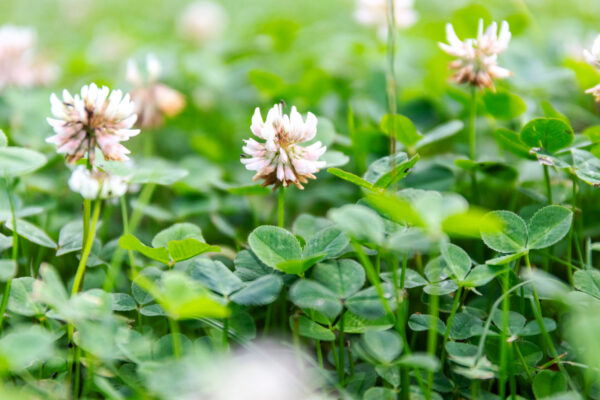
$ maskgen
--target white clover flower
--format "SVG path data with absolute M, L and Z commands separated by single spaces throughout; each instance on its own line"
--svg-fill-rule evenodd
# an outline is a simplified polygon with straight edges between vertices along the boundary
M 305 122 L 294 106 L 292 107 L 290 115 L 283 115 L 282 104 L 275 104 L 268 112 L 266 120 L 263 122 L 259 107 L 257 107 L 252 118 L 251 131 L 258 137 L 267 142 L 261 143 L 251 138 L 245 141 L 244 151 L 250 158 L 243 157 L 241 161 L 248 170 L 258 171 L 252 180 L 264 179 L 264 187 L 273 184 L 275 189 L 281 185 L 286 187 L 290 184 L 295 184 L 299 189 L 303 189 L 302 184 L 307 182 L 307 178 L 316 179 L 314 175 L 321 168 L 325 167 L 326 163 L 318 160 L 327 149 L 318 141 L 306 147 L 301 146 L 298 144 L 310 141 L 315 137 L 317 129 L 317 119 L 315 115 L 309 112 Z
M 228 17 L 226 12 L 222 5 L 214 1 L 198 1 L 188 5 L 181 13 L 179 17 L 178 26 L 179 31 L 182 36 L 198 43 L 203 43 L 221 36 L 225 29 L 228 21 Z
M 83 198 L 92 200 L 100 198 L 105 199 L 122 196 L 127 192 L 128 186 L 126 178 L 110 174 L 97 170 L 90 170 L 82 165 L 78 165 L 73 171 L 68 183 L 71 190 L 80 193 Z
M 50 98 L 52 114 L 57 118 L 47 118 L 48 123 L 53 127 L 55 135 L 45 140 L 57 146 L 57 152 L 66 155 L 68 162 L 73 163 L 80 159 L 87 153 L 93 166 L 96 145 L 100 149 L 106 159 L 120 161 L 128 159 L 129 150 L 119 143 L 139 133 L 139 129 L 131 129 L 136 121 L 135 105 L 130 99 L 130 95 L 117 90 L 111 91 L 107 86 L 99 88 L 94 83 L 82 87 L 80 95 L 72 96 L 67 90 L 63 90 L 63 97 L 62 101 L 53 93 Z
M 388 0 L 356 0 L 356 8 L 354 14 L 356 21 L 362 25 L 373 26 L 377 27 L 380 37 L 385 37 L 387 33 L 388 15 L 388 11 L 389 5 Z M 396 27 L 401 28 L 407 28 L 413 25 L 418 20 L 418 14 L 413 8 L 414 0 L 394 0 L 394 15 Z
M 600 34 L 594 41 L 590 52 L 588 49 L 583 50 L 583 54 L 587 62 L 592 66 L 600 70 Z M 600 84 L 597 85 L 587 90 L 584 92 L 595 96 L 595 101 L 600 101 Z
M 600 35 L 598 35 L 594 41 L 591 50 L 584 49 L 583 52 L 586 61 L 591 65 L 597 68 L 600 68 Z
M 484 32 L 483 25 L 483 20 L 479 20 L 477 39 L 468 39 L 461 41 L 457 36 L 451 23 L 446 25 L 446 34 L 448 43 L 439 43 L 440 48 L 448 54 L 458 58 L 449 65 L 458 72 L 452 78 L 459 83 L 467 83 L 482 88 L 488 87 L 494 89 L 493 78 L 503 79 L 513 75 L 510 71 L 497 65 L 497 56 L 507 49 L 511 36 L 508 23 L 503 21 L 498 35 L 497 23 L 493 22 Z
M 127 67 L 127 80 L 135 86 L 134 90 L 131 93 L 131 97 L 136 106 L 135 111 L 138 116 L 138 125 L 143 128 L 151 128 L 161 126 L 164 121 L 164 116 L 173 117 L 182 111 L 186 104 L 185 97 L 179 92 L 159 82 L 158 81 L 162 68 L 160 63 L 154 55 L 150 54 L 146 58 L 146 77 L 144 78 L 138 68 L 137 63 L 133 60 L 129 60 Z
M 48 84 L 55 79 L 59 69 L 54 65 L 46 62 L 38 58 L 35 53 L 37 38 L 35 30 L 27 27 L 20 27 L 9 25 L 0 26 L 0 89 L 10 86 L 21 87 L 29 87 Z

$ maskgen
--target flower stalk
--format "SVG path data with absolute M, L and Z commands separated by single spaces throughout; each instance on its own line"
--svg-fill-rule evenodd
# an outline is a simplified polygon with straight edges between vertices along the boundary
M 85 238 L 83 245 L 80 261 L 75 276 L 71 294 L 73 296 L 79 292 L 82 286 L 85 273 L 86 265 L 93 243 L 95 236 L 97 224 L 99 218 L 101 207 L 101 199 L 96 199 L 94 205 L 92 220 L 88 234 Z M 90 203 L 91 201 L 85 198 L 84 203 Z
M 284 227 L 285 219 L 285 187 L 280 186 L 277 191 L 277 208 L 278 222 L 278 226 L 282 228 Z

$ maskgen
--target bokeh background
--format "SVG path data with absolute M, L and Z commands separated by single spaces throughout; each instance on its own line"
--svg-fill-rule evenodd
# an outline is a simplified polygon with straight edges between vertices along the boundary
M 356 3 L 351 0 L 288 0 L 218 1 L 204 14 L 209 33 L 195 38 L 185 33 L 184 20 L 191 11 L 189 1 L 83 0 L 1 0 L 0 23 L 36 27 L 40 54 L 60 67 L 59 78 L 44 89 L 8 90 L 2 95 L 2 125 L 14 142 L 52 154 L 52 148 L 43 139 L 52 133 L 44 118 L 49 115 L 48 95 L 66 88 L 74 92 L 89 81 L 127 90 L 132 86 L 125 80 L 127 59 L 133 58 L 142 63 L 147 53 L 154 53 L 164 66 L 161 80 L 183 93 L 188 101 L 185 110 L 156 131 L 139 135 L 127 144 L 139 155 L 148 134 L 153 136 L 157 155 L 176 163 L 184 163 L 193 173 L 182 183 L 175 185 L 176 196 L 160 192 L 170 209 L 156 208 L 150 223 L 167 219 L 207 219 L 214 213 L 226 214 L 234 220 L 248 217 L 243 211 L 254 206 L 269 221 L 271 199 L 262 197 L 253 202 L 222 192 L 227 185 L 249 184 L 252 174 L 239 163 L 242 140 L 250 136 L 249 125 L 255 106 L 264 112 L 280 99 L 304 112 L 311 111 L 319 116 L 319 138 L 329 146 L 350 156 L 349 170 L 362 175 L 369 162 L 387 153 L 388 140 L 377 127 L 386 110 L 386 41 L 376 27 L 359 25 L 354 17 Z M 524 98 L 528 110 L 519 118 L 524 121 L 540 114 L 540 100 L 546 100 L 571 119 L 576 131 L 600 123 L 593 97 L 582 92 L 600 81 L 598 73 L 583 61 L 582 48 L 589 47 L 600 30 L 600 2 L 585 0 L 511 0 L 477 2 L 434 0 L 419 0 L 414 4 L 419 18 L 413 26 L 399 29 L 395 64 L 398 83 L 399 112 L 411 118 L 424 134 L 443 121 L 466 118 L 468 90 L 449 82 L 448 56 L 438 48 L 437 41 L 445 41 L 444 24 L 452 22 L 460 38 L 475 36 L 479 18 L 486 22 L 508 20 L 513 36 L 510 47 L 500 58 L 500 64 L 514 72 L 514 76 L 497 84 Z M 296 191 L 289 203 L 293 213 L 310 210 L 323 210 L 352 199 L 356 190 L 321 171 L 319 180 L 310 184 L 310 193 Z M 420 169 L 433 162 L 442 165 L 436 182 L 420 182 L 417 174 L 405 184 L 448 191 L 454 183 L 452 167 L 439 158 L 418 164 Z M 420 153 L 466 152 L 466 141 L 457 137 L 423 149 Z M 495 119 L 482 117 L 478 122 L 484 160 L 486 151 L 496 151 L 497 146 L 485 146 L 496 126 Z M 69 172 L 58 168 L 44 181 L 40 177 L 32 186 L 40 192 L 49 189 L 58 173 L 64 173 L 65 183 Z M 222 231 L 210 224 L 216 236 Z M 72 200 L 65 191 L 65 204 Z M 61 164 L 63 159 L 56 157 L 53 162 Z

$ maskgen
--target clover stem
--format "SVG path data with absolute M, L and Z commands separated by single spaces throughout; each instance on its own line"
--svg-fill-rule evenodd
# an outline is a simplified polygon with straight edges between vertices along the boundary
M 279 186 L 277 195 L 277 210 L 278 222 L 278 226 L 282 228 L 284 227 L 285 217 L 285 187 L 281 186 Z
M 387 81 L 387 91 L 389 112 L 391 116 L 391 125 L 389 135 L 389 150 L 392 160 L 391 171 L 395 171 L 395 166 L 396 140 L 395 117 L 397 110 L 397 82 L 395 74 L 395 51 L 396 47 L 395 38 L 396 32 L 395 13 L 394 9 L 395 5 L 395 0 L 387 0 L 387 24 L 388 28 L 387 37 L 387 56 L 388 60 Z
M 352 245 L 361 263 L 365 269 L 366 275 L 369 280 L 375 287 L 377 293 L 387 315 L 394 317 L 393 313 L 390 307 L 381 284 L 379 277 L 376 273 L 372 263 L 365 253 L 360 244 L 353 240 L 352 241 Z
M 476 161 L 476 129 L 477 107 L 477 89 L 474 85 L 471 88 L 471 93 L 469 113 L 468 138 L 469 146 L 469 157 L 471 161 Z M 479 196 L 476 172 L 476 170 L 474 169 L 470 171 L 471 178 L 472 196 L 475 203 L 479 202 Z
M 539 298 L 536 288 L 532 285 L 533 298 L 531 302 L 533 312 L 543 338 L 545 339 L 547 346 L 550 351 L 550 355 L 554 358 L 558 358 L 558 354 L 550 336 L 548 333 L 543 321 L 541 304 Z M 577 391 L 576 387 L 567 371 L 561 363 L 556 363 L 561 372 L 565 377 L 569 386 L 572 390 Z M 532 270 L 528 252 L 525 255 L 525 261 L 528 270 L 531 274 Z
M 12 221 L 13 229 L 12 258 L 13 261 L 16 267 L 15 275 L 18 274 L 18 249 L 19 237 L 17 231 L 17 221 L 12 194 L 11 187 L 9 181 L 5 178 L 4 180 L 6 192 L 8 199 Z M 7 306 L 11 288 L 12 282 L 12 278 L 7 280 L 5 287 L 4 293 L 2 298 L 2 302 L 0 306 L 0 332 L 4 331 L 3 330 L 3 325 L 4 317 Z
M 551 183 L 548 166 L 544 164 L 543 166 L 544 178 L 546 188 L 547 198 L 549 204 L 553 204 L 552 190 Z
M 85 273 L 86 263 L 90 253 L 93 243 L 101 207 L 101 200 L 97 199 L 95 202 L 91 225 L 87 236 L 83 244 L 81 258 L 76 273 L 72 289 L 72 296 L 78 293 L 82 285 Z M 86 199 L 83 203 L 91 201 Z
M 127 210 L 126 197 L 125 195 L 120 197 L 120 203 L 122 216 L 123 230 L 123 234 L 125 235 L 129 233 L 128 215 Z M 128 250 L 129 261 L 131 270 L 134 271 L 136 270 L 135 263 L 134 255 L 132 250 Z
M 149 203 L 155 188 L 157 184 L 151 183 L 147 183 L 142 189 L 139 196 L 131 217 L 128 224 L 129 232 L 134 235 L 141 220 L 142 216 L 147 204 Z M 105 291 L 110 292 L 114 286 L 125 252 L 122 248 L 117 248 L 115 251 L 111 260 L 110 266 L 102 287 Z
M 447 321 L 446 328 L 443 339 L 440 359 L 441 361 L 441 365 L 444 365 L 445 358 L 446 354 L 445 347 L 448 340 L 451 329 L 455 315 L 459 308 L 460 304 L 460 300 L 463 288 L 462 286 L 459 286 L 457 290 L 454 295 L 454 299 L 452 309 Z
M 315 340 L 315 345 L 317 354 L 317 358 L 319 365 L 321 369 L 324 369 L 323 357 L 322 352 L 321 344 L 320 340 Z
M 345 367 L 345 360 L 344 329 L 344 313 L 340 314 L 339 327 L 339 365 L 341 366 L 338 370 L 338 379 L 340 386 L 344 387 Z
M 437 324 L 439 311 L 439 297 L 432 293 L 429 297 L 429 309 L 430 321 L 428 329 L 427 346 L 427 353 L 431 356 L 435 356 L 435 352 L 437 344 L 437 340 L 438 328 Z M 427 373 L 427 389 L 426 398 L 429 400 L 432 398 L 433 388 L 433 372 L 429 371 Z
M 469 128 L 468 135 L 469 145 L 469 158 L 475 162 L 476 156 L 476 130 L 477 96 L 476 87 L 472 85 L 471 89 L 471 93 L 469 113 Z
M 504 399 L 506 388 L 507 362 L 507 348 L 508 330 L 509 320 L 510 296 L 505 295 L 502 302 L 502 328 L 500 338 L 501 343 L 500 362 L 500 378 L 499 387 L 500 397 Z M 502 276 L 502 281 L 501 285 L 503 293 L 505 293 L 509 287 L 509 282 L 510 272 L 508 269 Z
M 73 387 L 73 398 L 77 400 L 80 396 L 79 397 L 80 391 L 80 387 L 81 365 L 80 361 L 81 353 L 81 349 L 82 348 L 78 347 L 75 349 L 75 367 Z
M 168 317 L 172 340 L 174 357 L 177 359 L 181 357 L 181 347 L 182 347 L 180 334 L 178 322 L 174 318 Z

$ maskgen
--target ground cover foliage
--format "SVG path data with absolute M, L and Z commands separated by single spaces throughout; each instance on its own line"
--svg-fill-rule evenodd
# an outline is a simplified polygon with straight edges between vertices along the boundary
M 560 1 L 341 1 L 163 2 L 62 0 L 44 2 L 4 0 L 0 6 L 0 358 L 0 398 L 5 399 L 464 399 L 600 399 L 600 276 L 596 254 L 600 249 L 600 85 L 599 5 L 584 0 Z

